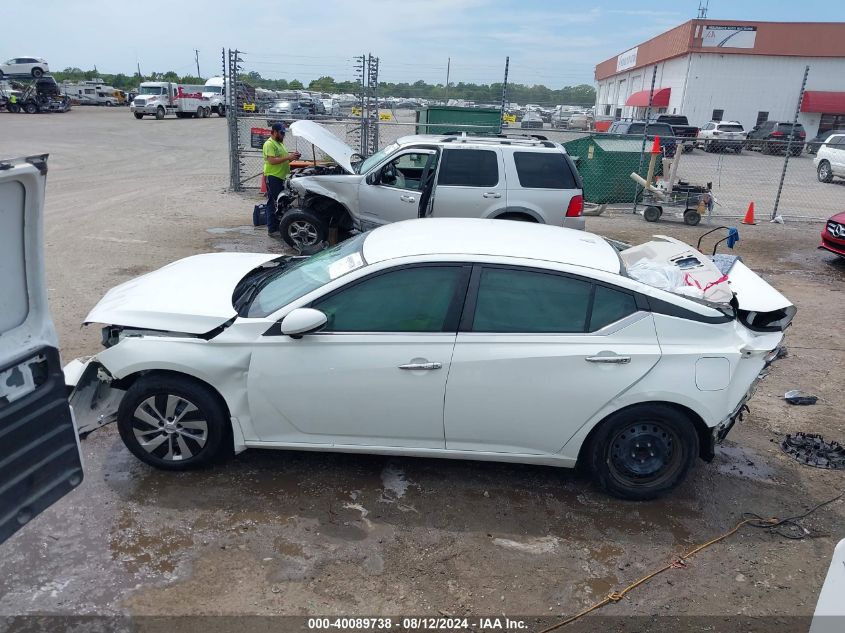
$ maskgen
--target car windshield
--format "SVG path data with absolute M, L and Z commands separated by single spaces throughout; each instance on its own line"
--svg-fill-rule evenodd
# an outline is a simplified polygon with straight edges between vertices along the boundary
M 222 94 L 222 87 L 220 86 L 215 86 L 207 85 L 204 87 L 204 91 L 209 93 Z
M 280 273 L 262 281 L 262 286 L 250 304 L 246 317 L 259 318 L 268 316 L 291 302 L 336 279 L 366 265 L 363 255 L 362 246 L 368 234 L 364 233 L 288 267 L 281 269 Z
M 724 124 L 718 126 L 718 130 L 722 131 L 733 132 L 742 132 L 744 128 L 740 125 L 732 124 Z
M 356 173 L 363 174 L 367 172 L 384 158 L 398 149 L 399 147 L 398 143 L 393 143 L 372 155 L 357 165 Z
M 158 95 L 162 94 L 162 88 L 158 86 L 141 86 L 139 94 L 144 95 Z

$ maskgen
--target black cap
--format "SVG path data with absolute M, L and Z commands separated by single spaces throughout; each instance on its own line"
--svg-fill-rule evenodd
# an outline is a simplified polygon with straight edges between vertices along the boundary
M 283 134 L 286 132 L 286 128 L 284 124 L 282 123 L 276 122 L 271 125 L 271 130 L 279 132 Z

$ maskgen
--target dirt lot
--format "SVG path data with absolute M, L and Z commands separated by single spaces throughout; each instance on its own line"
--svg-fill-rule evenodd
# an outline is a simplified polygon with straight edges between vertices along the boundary
M 785 432 L 807 431 L 845 442 L 843 375 L 845 368 L 845 336 L 840 322 L 845 310 L 845 262 L 817 250 L 819 223 L 743 226 L 736 252 L 800 308 L 787 339 L 789 356 L 778 363 L 751 403 L 751 414 L 731 435 L 712 464 L 698 464 L 685 485 L 668 499 L 649 503 L 625 503 L 608 498 L 576 474 L 552 468 L 468 462 L 250 450 L 217 470 L 171 474 L 148 469 L 125 450 L 113 426 L 99 430 L 82 442 L 86 471 L 83 485 L 5 544 L 0 551 L 0 614 L 255 615 L 288 614 L 510 614 L 548 618 L 571 614 L 671 560 L 676 555 L 733 527 L 748 510 L 766 516 L 795 515 L 845 489 L 845 472 L 815 470 L 782 455 L 777 444 Z M 48 277 L 51 305 L 66 359 L 98 351 L 99 330 L 78 327 L 88 310 L 109 287 L 181 257 L 214 249 L 281 251 L 281 245 L 248 225 L 255 198 L 227 193 L 225 122 L 221 119 L 137 121 L 125 110 L 78 108 L 65 115 L 0 115 L 0 157 L 50 152 L 46 218 Z M 800 616 L 811 614 L 835 543 L 845 536 L 845 501 L 821 509 L 805 522 L 810 537 L 793 541 L 749 527 L 602 610 L 603 615 Z M 641 218 L 615 215 L 588 219 L 588 230 L 632 242 L 660 232 L 694 242 L 702 231 L 676 223 L 646 224 Z M 783 392 L 796 387 L 821 396 L 815 407 L 794 407 L 782 401 Z

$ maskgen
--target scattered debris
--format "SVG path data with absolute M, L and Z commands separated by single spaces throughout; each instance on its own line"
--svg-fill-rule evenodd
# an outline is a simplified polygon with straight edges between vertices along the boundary
M 816 404 L 818 397 L 799 390 L 790 390 L 784 394 L 784 399 L 791 404 L 800 405 L 812 405 Z
M 794 458 L 800 463 L 817 468 L 832 469 L 845 469 L 845 447 L 834 441 L 826 442 L 821 435 L 799 432 L 792 435 L 788 433 L 781 443 L 781 447 L 784 452 Z

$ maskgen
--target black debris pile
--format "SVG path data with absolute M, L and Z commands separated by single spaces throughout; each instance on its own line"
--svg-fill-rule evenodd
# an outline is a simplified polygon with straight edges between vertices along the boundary
M 817 468 L 830 469 L 845 469 L 845 447 L 834 441 L 826 442 L 821 435 L 798 432 L 794 434 L 787 434 L 785 438 L 781 443 L 781 447 L 784 452 L 795 459 L 800 463 Z

